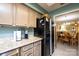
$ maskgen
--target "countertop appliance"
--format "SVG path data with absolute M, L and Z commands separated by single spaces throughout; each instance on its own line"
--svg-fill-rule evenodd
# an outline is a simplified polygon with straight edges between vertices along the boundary
M 21 31 L 14 31 L 14 40 L 17 41 L 21 40 Z
M 37 21 L 37 28 L 34 28 L 34 35 L 40 37 L 42 37 L 43 38 L 42 43 L 42 56 L 47 56 L 52 55 L 52 54 L 54 50 L 54 39 L 53 37 L 52 39 L 52 34 L 54 38 L 54 28 L 52 28 L 51 24 L 52 25 L 51 19 L 47 19 L 49 20 L 47 22 L 46 17 L 41 17 L 43 18 L 38 18 Z M 53 29 L 53 31 L 51 30 Z
M 25 38 L 28 39 L 28 31 L 26 29 L 25 34 Z

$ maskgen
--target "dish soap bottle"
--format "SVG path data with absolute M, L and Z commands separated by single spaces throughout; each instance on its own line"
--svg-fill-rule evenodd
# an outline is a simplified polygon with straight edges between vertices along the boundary
M 28 39 L 28 31 L 26 29 L 25 34 L 25 39 Z

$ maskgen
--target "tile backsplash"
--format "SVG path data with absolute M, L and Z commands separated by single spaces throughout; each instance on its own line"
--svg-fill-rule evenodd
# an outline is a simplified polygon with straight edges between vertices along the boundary
M 14 36 L 13 35 L 14 33 L 12 32 L 19 30 L 23 31 L 22 32 L 22 38 L 24 38 L 24 32 L 27 31 L 28 31 L 28 36 L 31 36 L 29 35 L 33 36 L 34 34 L 33 28 L 25 28 L 17 27 L 13 27 L 9 26 L 11 27 L 7 26 L 0 26 L 0 39 L 13 39 Z

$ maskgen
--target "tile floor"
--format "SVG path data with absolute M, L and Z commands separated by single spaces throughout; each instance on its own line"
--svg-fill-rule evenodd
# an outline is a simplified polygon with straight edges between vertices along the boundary
M 57 43 L 57 47 L 54 52 L 52 56 L 76 56 L 77 55 L 77 51 L 76 48 L 74 48 L 66 44 Z

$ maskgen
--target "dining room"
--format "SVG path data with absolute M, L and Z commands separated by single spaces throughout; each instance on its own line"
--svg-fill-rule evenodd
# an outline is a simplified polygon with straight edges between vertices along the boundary
M 78 43 L 79 45 L 78 41 L 79 29 L 79 20 L 78 15 L 79 11 L 74 11 L 76 12 L 72 12 L 61 15 L 56 17 L 55 26 L 55 51 L 53 55 L 57 55 L 55 56 L 59 55 L 58 56 L 60 55 L 63 56 L 61 55 L 66 56 L 70 56 L 74 55 L 72 56 L 76 55 L 74 56 L 78 55 Z

